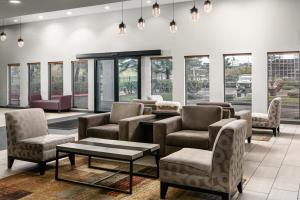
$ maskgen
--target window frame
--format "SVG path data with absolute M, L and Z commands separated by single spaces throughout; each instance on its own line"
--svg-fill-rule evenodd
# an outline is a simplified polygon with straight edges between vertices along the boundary
M 200 54 L 198 55 L 190 55 L 184 56 L 184 69 L 185 77 L 184 75 L 185 81 L 184 80 L 185 84 L 184 86 L 185 94 L 185 105 L 189 105 L 187 103 L 187 84 L 186 79 L 187 81 L 186 65 L 186 59 L 189 58 L 200 58 L 207 57 L 210 61 L 210 55 L 208 54 Z M 210 71 L 210 62 L 209 64 L 209 73 Z M 209 101 L 207 102 L 210 102 L 210 93 L 209 96 Z M 209 89 L 210 91 L 210 86 Z M 209 74 L 210 76 L 210 73 Z M 210 81 L 209 82 L 210 84 Z

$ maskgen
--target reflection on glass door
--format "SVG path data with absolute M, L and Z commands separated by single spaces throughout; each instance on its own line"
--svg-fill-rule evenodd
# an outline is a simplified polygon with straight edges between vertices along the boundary
M 73 97 L 73 107 L 75 108 L 88 109 L 88 61 L 83 60 L 81 61 L 73 61 L 72 64 L 72 79 Z
M 97 60 L 96 64 L 95 75 L 96 73 L 95 84 L 96 82 L 95 89 L 95 96 L 96 94 L 95 103 L 95 111 L 98 112 L 105 111 L 109 111 L 111 108 L 112 103 L 115 101 L 115 90 L 114 67 L 115 63 L 114 59 L 109 59 L 105 60 Z
M 13 65 L 8 65 L 9 75 L 9 105 L 18 106 L 20 105 L 20 65 L 18 64 L 11 64 Z
M 138 92 L 139 86 L 138 82 L 139 60 L 135 58 L 123 58 L 118 60 L 118 71 L 119 77 L 118 75 L 119 81 L 118 79 L 119 85 L 119 101 L 124 102 L 128 102 L 138 98 Z
M 41 95 L 41 74 L 40 63 L 28 63 L 29 73 L 29 96 L 36 95 Z

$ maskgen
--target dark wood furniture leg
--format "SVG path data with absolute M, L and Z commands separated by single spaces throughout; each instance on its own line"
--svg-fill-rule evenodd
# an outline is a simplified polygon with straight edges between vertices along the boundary
M 168 184 L 163 182 L 161 182 L 160 185 L 160 197 L 161 199 L 165 199 L 168 188 Z
M 45 174 L 46 166 L 46 161 L 42 161 L 38 163 L 39 167 L 39 169 L 40 175 L 44 175 Z
M 9 156 L 8 155 L 7 162 L 8 167 L 7 165 L 8 169 L 11 169 L 13 165 L 15 159 L 13 157 Z

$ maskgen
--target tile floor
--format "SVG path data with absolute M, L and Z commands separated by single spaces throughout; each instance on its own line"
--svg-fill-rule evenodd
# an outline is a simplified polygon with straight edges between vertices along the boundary
M 300 200 L 299 190 L 300 180 L 300 156 L 297 154 L 300 153 L 300 125 L 287 125 L 283 124 L 281 127 L 281 136 L 274 138 L 267 142 L 261 141 L 255 141 L 251 144 L 246 144 L 245 162 L 244 169 L 244 176 L 247 180 L 244 185 L 244 193 L 234 198 L 241 200 Z M 6 170 L 6 152 L 5 150 L 0 152 L 0 178 L 6 177 L 34 167 L 37 165 L 20 161 L 16 161 L 13 170 Z

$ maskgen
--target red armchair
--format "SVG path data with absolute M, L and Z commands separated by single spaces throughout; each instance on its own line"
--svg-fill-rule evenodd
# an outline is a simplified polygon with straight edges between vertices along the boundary
M 41 95 L 33 95 L 29 97 L 29 104 L 31 108 L 41 108 L 45 110 L 57 111 L 59 112 L 65 110 L 70 110 L 71 108 L 71 101 L 72 95 L 67 95 L 58 97 L 57 99 L 47 100 L 42 100 Z

